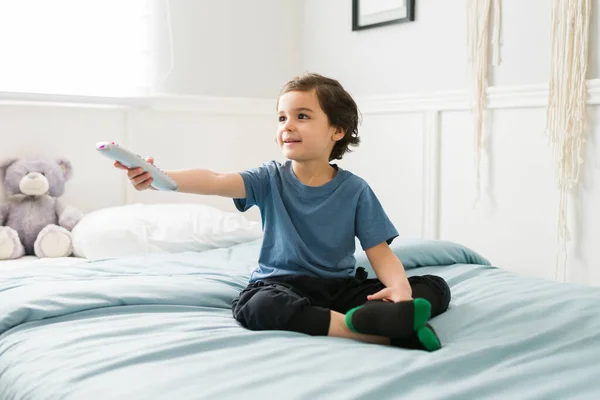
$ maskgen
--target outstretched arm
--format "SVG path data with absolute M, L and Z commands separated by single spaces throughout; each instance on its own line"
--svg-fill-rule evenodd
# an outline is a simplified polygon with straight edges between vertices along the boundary
M 176 170 L 166 171 L 164 172 L 176 181 L 178 192 L 189 193 L 203 195 L 213 195 L 234 198 L 245 198 L 246 194 L 244 181 L 239 173 L 220 173 L 205 169 L 186 169 L 182 170 Z M 113 166 L 127 171 L 127 175 L 130 180 L 132 185 L 138 190 L 145 190 L 151 187 L 152 180 L 149 172 L 144 172 L 142 168 L 128 168 L 116 161 Z M 145 160 L 153 164 L 154 160 L 151 156 Z
M 239 173 L 219 173 L 204 169 L 187 169 L 189 170 L 169 171 L 166 173 L 173 178 L 177 183 L 179 192 L 190 193 L 204 195 L 214 195 L 233 198 L 245 198 L 246 196 L 244 181 Z

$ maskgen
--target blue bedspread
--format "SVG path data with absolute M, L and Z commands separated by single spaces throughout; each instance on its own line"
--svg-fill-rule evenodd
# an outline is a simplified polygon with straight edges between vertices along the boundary
M 113 259 L 62 266 L 37 266 L 0 272 L 0 399 L 197 399 L 201 398 L 362 399 L 406 398 L 411 399 L 600 399 L 600 288 L 550 282 L 516 275 L 491 266 L 485 259 L 463 247 L 451 243 L 397 240 L 393 248 L 407 266 L 408 275 L 436 273 L 448 280 L 453 296 L 449 311 L 431 321 L 445 347 L 437 352 L 412 351 L 328 337 L 311 337 L 291 332 L 252 332 L 238 326 L 231 316 L 230 302 L 246 284 L 251 269 L 258 260 L 258 242 L 200 253 L 167 254 Z M 358 253 L 359 264 L 369 268 L 363 253 Z

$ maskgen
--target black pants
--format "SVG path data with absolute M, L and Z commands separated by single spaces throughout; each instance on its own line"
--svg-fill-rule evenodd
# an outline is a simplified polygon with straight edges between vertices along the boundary
M 324 336 L 328 334 L 330 322 L 330 310 L 344 314 L 351 309 L 367 302 L 367 296 L 382 290 L 385 286 L 377 279 L 325 279 L 306 276 L 283 276 L 254 282 L 248 285 L 232 303 L 233 316 L 241 325 L 251 330 L 285 330 Z M 448 285 L 441 277 L 430 275 L 408 277 L 412 290 L 413 298 L 423 298 L 429 301 L 432 307 L 432 318 L 446 311 L 451 299 L 451 294 Z

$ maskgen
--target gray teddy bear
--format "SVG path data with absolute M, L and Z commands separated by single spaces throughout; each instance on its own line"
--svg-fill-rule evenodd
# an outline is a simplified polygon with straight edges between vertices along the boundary
M 43 157 L 13 159 L 0 162 L 0 183 L 3 183 L 7 200 L 4 204 L 0 204 L 0 259 L 14 259 L 26 255 L 34 255 L 38 257 L 67 257 L 73 253 L 71 230 L 83 217 L 82 213 L 75 208 L 63 205 L 58 199 L 64 192 L 65 182 L 71 177 L 72 167 L 68 160 L 54 160 Z

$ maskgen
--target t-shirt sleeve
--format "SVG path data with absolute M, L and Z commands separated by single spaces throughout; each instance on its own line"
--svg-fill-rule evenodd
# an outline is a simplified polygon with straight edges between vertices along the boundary
M 263 164 L 263 165 L 239 172 L 245 184 L 246 198 L 233 199 L 234 204 L 239 211 L 244 212 L 256 204 L 260 209 L 264 199 L 269 195 L 270 189 L 271 165 L 267 164 Z
M 370 186 L 367 185 L 362 191 L 358 201 L 355 222 L 356 235 L 360 242 L 363 250 L 367 249 L 384 242 L 390 243 L 399 235 L 395 227 L 389 219 L 380 202 Z

